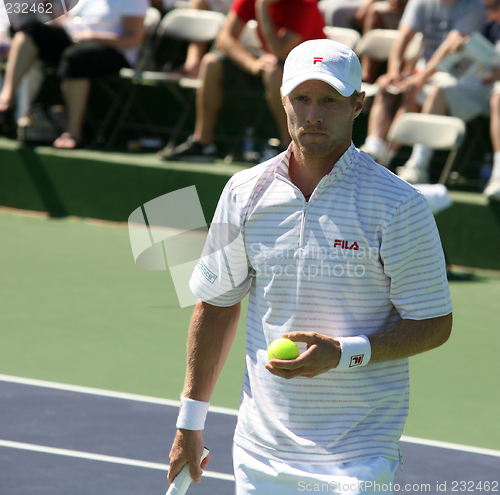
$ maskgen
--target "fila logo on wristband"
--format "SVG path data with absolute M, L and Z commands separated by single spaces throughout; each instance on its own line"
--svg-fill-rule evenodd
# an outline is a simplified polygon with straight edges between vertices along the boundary
M 339 337 L 335 339 L 340 343 L 341 351 L 341 356 L 336 369 L 340 370 L 344 370 L 367 365 L 371 358 L 371 345 L 369 339 L 363 335 L 348 337 Z
M 359 354 L 361 355 L 352 356 L 351 359 L 349 366 L 350 367 L 360 366 L 363 362 L 364 354 Z

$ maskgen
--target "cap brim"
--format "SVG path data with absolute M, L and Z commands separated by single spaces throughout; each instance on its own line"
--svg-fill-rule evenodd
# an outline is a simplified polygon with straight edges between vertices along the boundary
M 355 90 L 355 88 L 344 83 L 330 74 L 326 74 L 321 72 L 312 73 L 308 72 L 291 79 L 282 85 L 281 90 L 282 96 L 287 96 L 299 85 L 309 80 L 320 80 L 327 83 L 339 92 L 342 96 L 347 97 L 352 95 Z

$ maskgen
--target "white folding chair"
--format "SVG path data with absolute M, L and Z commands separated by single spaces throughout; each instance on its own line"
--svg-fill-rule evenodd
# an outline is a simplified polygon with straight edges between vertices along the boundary
M 385 146 L 380 158 L 379 163 L 385 166 L 391 145 L 395 142 L 408 146 L 416 144 L 421 144 L 434 150 L 450 150 L 447 159 L 439 180 L 439 184 L 445 184 L 450 172 L 458 150 L 463 140 L 466 129 L 465 123 L 460 119 L 456 117 L 416 113 L 405 113 L 401 117 L 394 121 L 389 130 Z
M 132 88 L 119 116 L 106 146 L 111 147 L 122 128 L 126 125 L 125 120 L 136 100 L 137 89 L 142 84 L 164 85 L 182 105 L 183 109 L 174 127 L 167 129 L 171 131 L 169 145 L 173 144 L 183 128 L 194 107 L 193 94 L 187 96 L 180 88 L 196 89 L 200 83 L 198 78 L 185 76 L 167 71 L 131 69 L 120 70 L 120 78 L 129 79 L 133 84 Z M 159 49 L 162 38 L 169 38 L 187 42 L 210 42 L 214 41 L 225 19 L 225 15 L 219 12 L 185 8 L 175 8 L 167 13 L 159 23 L 157 28 L 154 52 Z M 128 127 L 147 129 L 154 131 L 167 131 L 166 127 L 149 124 L 129 123 Z M 143 118 L 147 121 L 147 114 Z
M 355 50 L 358 56 L 367 55 L 381 61 L 387 60 L 389 56 L 392 46 L 399 35 L 399 31 L 394 29 L 374 29 L 365 33 L 360 39 L 356 46 Z M 412 60 L 416 58 L 420 55 L 422 43 L 422 33 L 416 33 L 408 45 L 405 52 L 404 60 Z
M 337 41 L 344 44 L 353 50 L 354 50 L 361 37 L 360 33 L 354 29 L 349 28 L 329 26 L 325 26 L 323 29 L 324 34 L 331 40 Z
M 225 15 L 219 12 L 195 9 L 187 8 L 175 8 L 167 13 L 160 23 L 158 33 L 161 36 L 168 36 L 173 38 L 192 42 L 211 41 L 215 39 L 225 19 Z
M 365 33 L 360 39 L 356 46 L 355 50 L 358 56 L 366 55 L 379 61 L 387 61 L 392 47 L 394 43 L 399 35 L 399 31 L 394 29 L 374 29 Z M 422 33 L 416 33 L 406 48 L 404 57 L 407 62 L 418 59 L 421 53 L 422 47 Z M 375 84 L 363 83 L 362 89 L 368 97 L 376 94 L 379 87 Z

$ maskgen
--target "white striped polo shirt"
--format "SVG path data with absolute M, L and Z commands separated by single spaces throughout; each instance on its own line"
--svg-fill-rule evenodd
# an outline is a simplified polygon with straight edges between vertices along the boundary
M 246 336 L 246 368 L 234 441 L 246 450 L 290 463 L 342 463 L 377 456 L 399 459 L 398 443 L 407 417 L 409 402 L 408 359 L 395 360 L 342 371 L 333 369 L 314 378 L 281 379 L 264 369 L 269 342 L 290 331 L 313 331 L 333 337 L 373 334 L 388 328 L 403 318 L 419 320 L 448 315 L 452 310 L 443 253 L 435 222 L 425 199 L 417 190 L 378 164 L 352 144 L 329 174 L 322 179 L 307 203 L 301 191 L 289 180 L 288 166 L 293 146 L 274 159 L 234 175 L 224 189 L 215 214 L 206 248 L 190 282 L 191 290 L 203 301 L 220 306 L 235 305 L 250 291 Z

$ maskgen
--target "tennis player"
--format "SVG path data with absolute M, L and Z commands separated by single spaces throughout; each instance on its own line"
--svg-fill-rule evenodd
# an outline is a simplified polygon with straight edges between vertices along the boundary
M 392 493 L 391 484 L 401 459 L 398 445 L 409 409 L 409 357 L 442 345 L 449 337 L 452 324 L 452 310 L 443 253 L 435 222 L 424 197 L 417 190 L 375 162 L 352 144 L 352 126 L 363 105 L 360 61 L 348 47 L 330 40 L 310 40 L 292 50 L 285 62 L 281 92 L 292 142 L 285 152 L 262 164 L 233 175 L 221 195 L 203 257 L 192 275 L 190 287 L 198 298 L 189 330 L 187 373 L 175 439 L 171 452 L 170 482 L 187 462 L 194 481 L 201 480 L 200 458 L 203 450 L 203 429 L 211 394 L 234 338 L 240 313 L 240 301 L 250 292 L 246 330 L 246 367 L 233 449 L 236 494 L 285 495 L 313 491 L 348 494 Z M 302 354 L 292 361 L 268 360 L 266 349 L 270 342 L 284 334 L 300 344 Z M 227 248 L 217 250 L 222 232 L 239 231 L 225 242 Z

